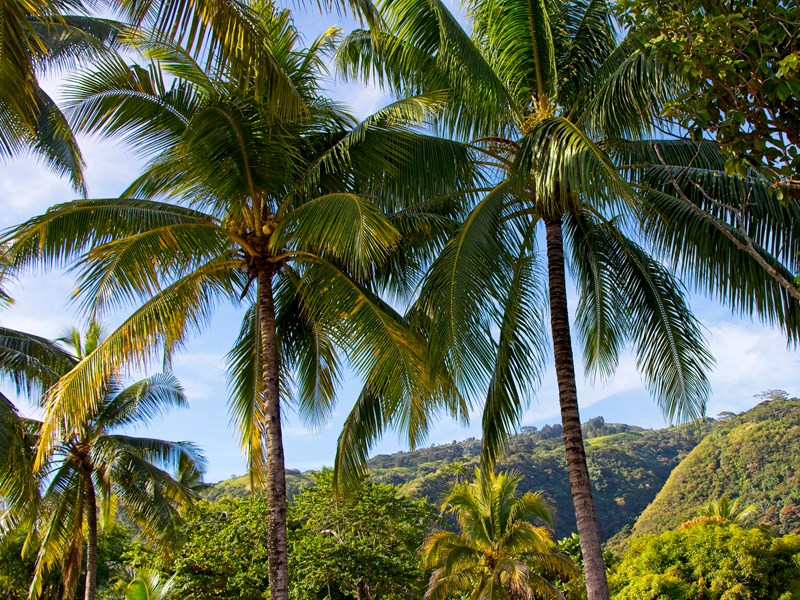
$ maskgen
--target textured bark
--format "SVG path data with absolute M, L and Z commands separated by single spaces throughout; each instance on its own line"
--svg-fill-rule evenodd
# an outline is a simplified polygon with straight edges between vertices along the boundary
M 98 540 L 98 527 L 96 495 L 90 474 L 86 474 L 84 481 L 84 499 L 87 521 L 86 577 L 85 586 L 85 600 L 95 600 L 97 592 L 97 562 Z
M 362 579 L 360 579 L 357 584 L 357 596 L 358 600 L 373 600 L 373 597 L 369 588 L 368 584 Z
M 265 428 L 267 452 L 266 490 L 269 502 L 268 533 L 268 551 L 270 600 L 288 600 L 287 519 L 287 500 L 284 452 L 282 440 L 279 371 L 279 360 L 277 343 L 273 289 L 273 272 L 265 269 L 258 274 L 258 302 L 260 331 L 263 357 L 264 403 Z
M 595 512 L 580 421 L 567 300 L 562 224 L 560 219 L 546 219 L 546 230 L 550 307 L 552 335 L 568 474 L 584 565 L 588 600 L 609 600 L 609 593 L 601 547 L 600 535 Z

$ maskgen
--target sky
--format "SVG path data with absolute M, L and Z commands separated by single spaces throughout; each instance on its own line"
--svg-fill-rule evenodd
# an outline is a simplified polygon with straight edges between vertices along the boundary
M 190 342 L 185 350 L 174 358 L 173 370 L 186 390 L 190 408 L 170 414 L 140 433 L 153 437 L 194 441 L 204 449 L 209 465 L 205 479 L 210 482 L 245 473 L 245 463 L 227 413 L 224 373 L 224 357 L 238 331 L 241 313 L 223 305 L 216 312 L 211 326 Z M 717 366 L 710 374 L 712 393 L 707 412 L 711 417 L 723 411 L 740 412 L 758 404 L 757 394 L 768 389 L 784 389 L 792 395 L 800 395 L 800 351 L 788 347 L 780 332 L 746 318 L 734 317 L 728 309 L 708 299 L 692 295 L 692 308 L 706 329 L 706 336 Z M 0 313 L 0 324 L 54 339 L 68 328 L 84 319 L 68 301 L 74 284 L 68 273 L 50 272 L 21 277 L 9 287 L 16 304 Z M 608 421 L 656 428 L 668 425 L 652 401 L 637 372 L 634 357 L 625 354 L 613 379 L 605 382 L 589 382 L 577 364 L 582 419 L 603 416 Z M 66 180 L 57 178 L 31 158 L 21 157 L 0 164 L 0 230 L 12 226 L 74 196 Z M 304 470 L 332 464 L 339 430 L 360 389 L 360 381 L 348 375 L 339 390 L 337 407 L 329 423 L 319 429 L 309 429 L 289 410 L 285 416 L 284 435 L 287 468 Z M 119 144 L 98 138 L 79 139 L 86 159 L 90 197 L 113 197 L 120 193 L 137 174 L 144 160 Z M 378 89 L 357 84 L 346 84 L 332 79 L 327 85 L 331 95 L 347 104 L 361 118 L 374 112 L 390 99 Z M 522 425 L 540 426 L 558 421 L 557 387 L 551 361 L 539 389 L 523 417 Z M 436 424 L 425 443 L 445 443 L 479 435 L 480 415 L 476 414 L 467 428 L 445 418 Z M 296 13 L 297 24 L 308 41 L 333 24 L 349 30 L 353 24 L 344 19 L 312 12 Z M 389 432 L 375 449 L 375 454 L 409 449 L 397 434 Z M 36 405 L 20 397 L 18 406 L 25 414 L 36 415 Z M 51 81 L 46 86 L 57 98 L 60 81 Z M 13 389 L 0 382 L 0 388 L 13 398 Z M 573 306 L 576 300 L 574 293 L 570 299 Z

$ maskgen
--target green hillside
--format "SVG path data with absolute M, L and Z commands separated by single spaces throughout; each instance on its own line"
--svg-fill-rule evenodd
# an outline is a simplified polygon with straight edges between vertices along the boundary
M 231 497 L 233 498 L 244 497 L 250 494 L 250 479 L 248 475 L 235 477 L 213 484 L 206 484 L 200 491 L 201 496 L 206 500 L 215 501 L 223 497 Z M 287 493 L 290 499 L 297 495 L 305 488 L 309 486 L 314 482 L 310 472 L 302 472 L 298 470 L 289 469 L 286 471 L 287 487 Z
M 800 532 L 800 398 L 788 399 L 784 393 L 774 393 L 773 399 L 764 402 L 747 412 L 716 423 L 711 434 L 702 441 L 671 474 L 663 488 L 637 521 L 633 530 L 633 536 L 660 532 L 677 526 L 684 521 L 695 516 L 697 508 L 708 500 L 726 495 L 741 498 L 745 504 L 753 503 L 757 505 L 760 518 L 781 533 Z
M 653 499 L 673 469 L 702 438 L 709 426 L 695 427 L 686 426 L 657 430 L 647 430 L 627 425 L 605 423 L 601 416 L 584 423 L 589 465 L 595 487 L 595 494 L 602 536 L 607 539 L 624 527 L 632 525 L 639 514 Z M 481 442 L 472 438 L 464 441 L 388 455 L 379 455 L 370 460 L 372 478 L 377 481 L 400 485 L 410 496 L 427 498 L 431 502 L 438 503 L 448 483 L 461 476 L 470 476 L 476 464 Z M 549 425 L 540 429 L 526 428 L 512 439 L 505 458 L 499 466 L 503 469 L 515 469 L 524 475 L 523 490 L 544 490 L 556 507 L 556 533 L 561 538 L 576 529 L 565 467 L 560 425 Z M 203 495 L 211 500 L 224 496 L 242 496 L 249 493 L 248 477 L 239 477 L 208 486 Z M 309 474 L 288 470 L 287 482 L 291 496 L 311 481 Z
M 604 423 L 601 417 L 584 423 L 587 440 L 587 457 L 595 491 L 595 498 L 602 538 L 607 539 L 624 527 L 632 524 L 661 488 L 672 470 L 702 438 L 708 426 L 647 430 L 626 425 Z M 556 508 L 556 537 L 564 537 L 576 529 L 567 476 L 560 426 L 548 426 L 539 431 L 527 430 L 514 437 L 499 468 L 517 470 L 524 475 L 523 490 L 544 490 Z M 417 452 L 375 457 L 371 463 L 373 479 L 401 484 L 410 495 L 438 502 L 450 481 L 462 475 L 470 475 L 477 462 L 480 441 L 470 440 L 446 446 L 438 446 Z

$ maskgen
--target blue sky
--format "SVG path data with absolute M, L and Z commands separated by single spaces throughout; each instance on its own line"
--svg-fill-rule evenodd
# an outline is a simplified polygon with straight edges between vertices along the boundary
M 146 435 L 192 441 L 199 443 L 210 460 L 206 481 L 214 481 L 244 472 L 244 462 L 227 414 L 224 375 L 224 356 L 238 331 L 240 315 L 232 308 L 222 307 L 216 313 L 212 326 L 190 343 L 185 351 L 174 359 L 174 369 L 187 391 L 191 408 L 167 416 L 163 421 L 147 426 Z M 724 411 L 741 412 L 758 402 L 754 395 L 766 389 L 781 388 L 794 395 L 800 394 L 800 351 L 788 349 L 781 333 L 747 319 L 732 317 L 729 310 L 703 297 L 693 297 L 693 309 L 704 325 L 717 366 L 710 376 L 714 392 L 707 411 L 712 416 Z M 46 273 L 19 279 L 10 289 L 17 303 L 0 315 L 3 325 L 54 338 L 81 318 L 67 302 L 74 282 L 65 273 Z M 599 384 L 585 381 L 578 366 L 580 400 L 583 419 L 601 415 L 608 420 L 652 427 L 666 425 L 644 387 L 630 355 L 624 356 L 613 380 Z M 48 206 L 74 198 L 66 181 L 58 179 L 30 158 L 18 158 L 0 165 L 0 228 L 6 228 L 44 211 Z M 284 431 L 287 467 L 305 469 L 332 463 L 338 431 L 360 388 L 358 380 L 348 376 L 340 389 L 338 406 L 329 424 L 318 430 L 307 429 L 290 411 L 286 416 Z M 110 197 L 118 194 L 136 175 L 142 160 L 116 143 L 86 137 L 80 141 L 88 164 L 88 179 L 91 197 Z M 372 113 L 389 99 L 376 88 L 330 81 L 328 87 L 332 95 L 347 104 L 359 117 Z M 540 425 L 559 421 L 554 371 L 549 368 L 522 422 L 526 425 Z M 349 30 L 353 24 L 343 19 L 307 11 L 298 13 L 295 19 L 309 41 L 332 24 Z M 479 435 L 479 416 L 466 428 L 444 419 L 434 427 L 427 443 L 443 443 Z M 397 435 L 389 432 L 376 449 L 376 453 L 407 449 Z M 32 415 L 36 407 L 20 399 L 20 409 Z M 58 81 L 52 81 L 48 87 L 57 95 Z

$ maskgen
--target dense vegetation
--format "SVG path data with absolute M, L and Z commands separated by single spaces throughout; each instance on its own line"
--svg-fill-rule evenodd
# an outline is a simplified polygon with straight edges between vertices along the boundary
M 778 538 L 759 528 L 744 529 L 739 525 L 705 521 L 674 531 L 668 531 L 658 535 L 649 535 L 635 540 L 614 570 L 610 580 L 613 597 L 617 600 L 645 600 L 665 598 L 672 600 L 693 600 L 699 598 L 718 600 L 753 598 L 768 600 L 790 600 L 800 595 L 800 535 L 790 535 Z
M 725 496 L 740 498 L 743 504 L 755 503 L 760 520 L 782 533 L 800 532 L 800 470 L 796 461 L 800 453 L 800 400 L 787 398 L 779 394 L 743 414 L 731 417 L 716 424 L 712 431 L 673 471 L 663 488 L 637 521 L 633 530 L 634 535 L 657 533 L 676 527 L 696 514 L 698 508 L 710 499 Z
M 626 425 L 605 423 L 601 416 L 584 423 L 584 429 L 587 439 L 587 455 L 594 486 L 603 539 L 608 539 L 624 527 L 633 525 L 634 521 L 660 490 L 672 470 L 701 439 L 708 427 L 685 426 L 658 430 L 648 430 Z M 415 451 L 376 456 L 369 461 L 371 480 L 400 485 L 404 493 L 437 504 L 442 500 L 451 482 L 470 476 L 479 461 L 480 440 L 472 439 L 445 445 L 437 445 Z M 499 463 L 499 468 L 513 470 L 525 476 L 519 486 L 522 491 L 542 490 L 554 507 L 554 526 L 557 539 L 575 532 L 575 518 L 570 506 L 570 495 L 561 447 L 561 426 L 555 425 L 540 429 L 530 428 L 511 438 L 506 455 Z M 247 495 L 249 488 L 246 476 L 221 482 L 203 491 L 204 497 L 215 498 L 224 493 L 236 496 Z M 306 485 L 310 476 L 291 471 L 286 477 L 290 487 Z
M 611 583 L 615 598 L 695 597 L 701 581 L 711 590 L 728 590 L 740 585 L 766 599 L 776 590 L 789 591 L 800 547 L 796 537 L 772 537 L 797 528 L 789 519 L 797 490 L 791 463 L 781 452 L 800 426 L 800 401 L 773 392 L 772 399 L 741 415 L 725 415 L 701 427 L 685 426 L 652 431 L 593 419 L 584 424 L 590 467 L 598 485 L 596 496 L 605 538 L 631 526 L 643 506 L 652 500 L 672 469 L 676 474 L 700 463 L 705 468 L 692 479 L 683 478 L 682 495 L 671 499 L 677 503 L 663 509 L 663 491 L 639 520 L 621 563 L 612 558 Z M 288 472 L 287 479 L 294 491 L 288 517 L 291 598 L 302 599 L 319 597 L 345 598 L 370 589 L 373 597 L 399 599 L 410 589 L 419 597 L 429 576 L 423 569 L 418 550 L 427 533 L 437 526 L 451 530 L 455 524 L 448 516 L 440 520 L 436 508 L 452 490 L 450 483 L 469 479 L 479 457 L 480 443 L 474 439 L 407 452 L 376 456 L 371 461 L 373 483 L 362 486 L 350 501 L 333 497 L 332 472 Z M 186 522 L 167 551 L 148 542 L 131 522 L 106 529 L 99 535 L 98 578 L 99 598 L 120 598 L 119 578 L 127 579 L 133 571 L 161 570 L 180 598 L 261 598 L 268 585 L 268 564 L 264 540 L 268 505 L 262 495 L 250 495 L 247 476 L 203 487 L 201 493 L 215 501 L 201 500 L 182 513 Z M 517 484 L 521 493 L 540 489 L 553 504 L 556 540 L 569 534 L 568 489 L 559 446 L 560 427 L 550 425 L 540 429 L 528 428 L 512 438 L 505 464 L 526 474 Z M 25 598 L 36 561 L 19 557 L 23 537 L 17 536 L 4 548 L 0 562 L 0 589 L 13 600 Z M 770 491 L 769 502 L 757 499 L 754 514 L 735 527 L 715 520 L 723 508 L 747 508 L 742 489 Z M 749 489 L 735 482 L 719 486 L 739 459 L 760 456 L 761 469 L 749 472 Z M 560 583 L 556 575 L 550 580 L 568 592 L 569 599 L 581 599 L 580 579 Z M 558 547 L 581 564 L 577 537 L 564 539 Z M 44 595 L 57 593 L 61 572 L 54 570 L 44 584 Z M 712 462 L 695 460 L 710 440 L 719 452 Z M 705 561 L 709 545 L 717 545 L 724 560 Z M 642 535 L 642 522 L 658 528 L 662 535 Z M 652 520 L 654 509 L 671 518 L 666 523 Z M 720 499 L 719 491 L 736 494 L 738 503 Z M 772 477 L 787 479 L 786 486 L 772 486 Z M 676 487 L 671 476 L 664 492 Z M 762 521 L 768 528 L 746 528 Z M 717 478 L 710 472 L 718 468 L 724 472 Z M 615 538 L 614 552 L 624 546 Z M 408 496 L 421 496 L 429 501 L 413 500 Z
M 795 467 L 800 401 L 778 394 L 746 415 L 705 420 L 713 361 L 703 328 L 689 307 L 689 286 L 780 330 L 790 344 L 800 344 L 800 102 L 800 9 L 785 0 L 463 0 L 460 14 L 446 0 L 333 0 L 316 3 L 321 10 L 349 11 L 361 23 L 347 34 L 332 26 L 308 44 L 289 10 L 268 0 L 6 0 L 0 4 L 0 160 L 31 152 L 83 194 L 10 228 L 0 236 L 0 280 L 41 270 L 68 269 L 75 279 L 71 297 L 89 329 L 55 341 L 0 326 L 0 377 L 37 406 L 34 420 L 0 392 L 0 590 L 14 599 L 269 598 L 273 600 L 337 598 L 529 600 L 533 597 L 610 600 L 608 574 L 616 598 L 795 598 L 800 554 L 800 529 L 800 486 Z M 172 355 L 208 324 L 220 303 L 238 308 L 242 327 L 226 359 L 230 412 L 249 471 L 244 479 L 202 486 L 203 455 L 193 443 L 134 437 L 126 431 L 188 401 L 169 367 Z M 580 420 L 576 355 L 588 375 L 603 380 L 614 373 L 629 351 L 648 393 L 668 420 L 693 423 L 660 431 Z M 332 418 L 344 374 L 355 373 L 363 387 L 348 409 L 330 473 L 286 473 L 282 413 L 292 406 L 305 424 L 320 426 Z M 120 138 L 144 163 L 119 197 L 89 199 L 78 134 Z M 394 428 L 416 449 L 441 414 L 465 421 L 482 413 L 482 439 L 367 460 L 380 436 Z M 379 85 L 392 102 L 362 121 L 325 91 L 332 69 L 338 77 Z M 550 365 L 555 366 L 561 424 L 515 435 L 527 404 Z M 40 78 L 64 75 L 63 107 L 41 88 Z M 157 362 L 167 371 L 126 387 L 123 380 Z M 110 313 L 119 326 L 104 338 L 94 320 Z M 620 562 L 608 552 L 631 544 Z M 0 307 L 12 300 L 0 287 Z

